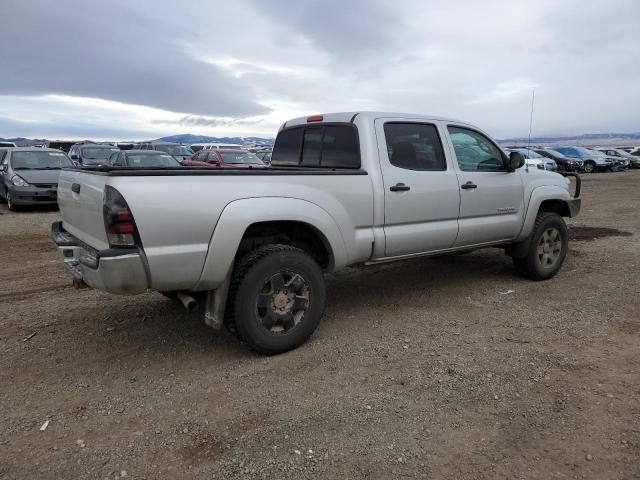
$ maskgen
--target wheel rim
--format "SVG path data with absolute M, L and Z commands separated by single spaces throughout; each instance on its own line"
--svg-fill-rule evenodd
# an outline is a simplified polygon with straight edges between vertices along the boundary
M 537 258 L 540 265 L 544 268 L 549 269 L 555 267 L 559 260 L 562 252 L 562 237 L 559 230 L 553 226 L 545 230 L 539 241 L 537 251 Z
M 256 298 L 256 317 L 261 326 L 272 334 L 281 334 L 286 333 L 297 327 L 304 319 L 309 306 L 309 287 L 305 279 L 298 273 L 287 271 L 280 271 L 269 278 L 265 281 Z
M 592 164 L 591 163 L 587 163 L 585 164 L 584 165 L 584 169 L 586 173 L 590 173 L 592 172 L 594 168 Z

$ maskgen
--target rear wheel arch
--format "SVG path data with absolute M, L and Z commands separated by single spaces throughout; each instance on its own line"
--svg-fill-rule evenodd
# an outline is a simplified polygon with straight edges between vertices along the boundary
M 323 271 L 333 271 L 335 264 L 334 253 L 330 243 L 324 234 L 316 227 L 306 222 L 294 220 L 270 220 L 266 221 L 253 223 L 246 228 L 235 256 L 236 260 L 243 257 L 248 253 L 265 245 L 273 244 L 290 245 L 306 252 L 315 260 Z
M 323 271 L 329 272 L 348 264 L 349 255 L 342 231 L 333 217 L 325 210 L 316 204 L 301 199 L 282 197 L 240 199 L 229 203 L 220 214 L 212 235 L 201 276 L 193 290 L 214 290 L 223 283 L 234 263 L 247 253 L 263 245 L 278 242 L 291 245 L 310 253 Z

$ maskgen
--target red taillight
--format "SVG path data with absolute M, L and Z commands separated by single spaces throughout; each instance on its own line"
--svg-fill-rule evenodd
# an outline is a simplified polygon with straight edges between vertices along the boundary
M 318 122 L 324 121 L 323 120 L 323 115 L 315 115 L 307 118 L 307 123 Z
M 132 218 L 130 211 L 127 209 L 120 209 L 115 212 L 116 219 L 123 222 L 130 221 Z
M 136 230 L 135 225 L 128 223 L 124 223 L 126 224 L 116 224 L 114 227 L 115 232 L 119 234 L 132 234 L 136 232 Z
M 120 193 L 114 187 L 106 186 L 104 195 L 103 214 L 105 227 L 110 247 L 136 247 L 139 243 L 139 238 L 135 222 L 131 212 L 125 200 Z

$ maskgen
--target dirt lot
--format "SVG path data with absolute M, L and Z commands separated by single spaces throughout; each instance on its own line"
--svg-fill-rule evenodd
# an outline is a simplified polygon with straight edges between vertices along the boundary
M 591 175 L 584 179 L 582 215 L 572 222 L 571 252 L 560 275 L 548 282 L 534 283 L 515 276 L 509 260 L 499 249 L 346 271 L 329 278 L 328 309 L 319 329 L 308 344 L 295 351 L 268 359 L 250 352 L 228 334 L 212 332 L 194 315 L 156 293 L 128 298 L 72 288 L 48 234 L 49 224 L 60 216 L 57 211 L 10 213 L 0 205 L 0 478 L 292 478 L 365 478 L 548 479 L 555 478 L 640 479 L 640 170 L 628 173 Z

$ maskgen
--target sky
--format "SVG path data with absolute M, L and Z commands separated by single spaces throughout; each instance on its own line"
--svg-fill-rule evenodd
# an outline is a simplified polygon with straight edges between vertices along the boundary
M 532 92 L 535 91 L 533 135 L 557 135 L 604 132 L 640 132 L 640 0 L 459 0 L 446 2 L 431 0 L 245 0 L 223 1 L 201 0 L 100 0 L 1 0 L 0 53 L 0 137 L 80 138 L 136 140 L 181 133 L 212 135 L 274 136 L 281 123 L 292 117 L 324 112 L 365 110 L 422 113 L 457 118 L 475 124 L 499 138 L 528 135 Z

